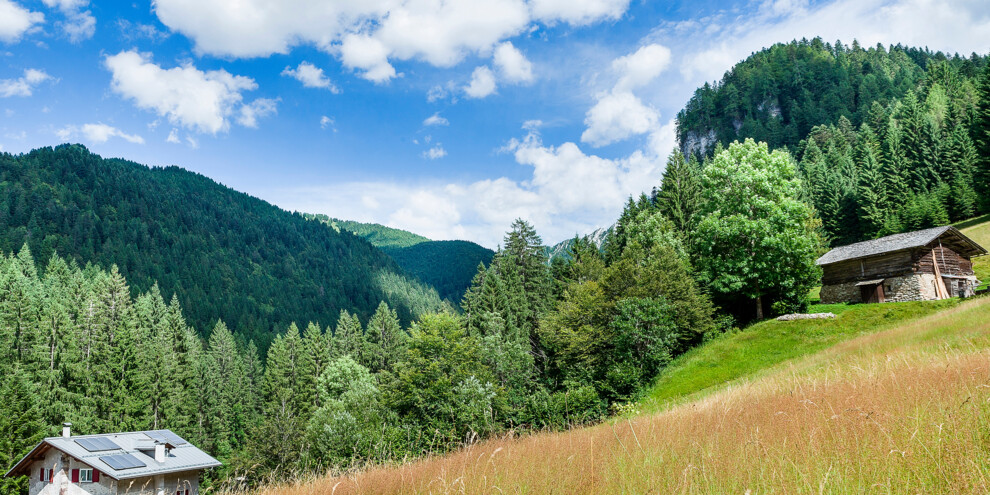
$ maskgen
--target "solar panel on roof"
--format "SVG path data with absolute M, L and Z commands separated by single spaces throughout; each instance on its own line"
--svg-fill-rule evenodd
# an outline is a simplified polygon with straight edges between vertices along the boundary
M 115 470 L 123 470 L 141 467 L 146 467 L 146 464 L 130 454 L 119 454 L 121 455 L 105 456 L 98 458 Z
M 168 443 L 177 446 L 187 444 L 186 441 L 174 433 L 168 430 L 158 430 L 154 431 L 144 432 L 151 439 L 165 443 Z
M 80 438 L 75 440 L 75 442 L 90 452 L 96 452 L 114 450 L 120 449 L 120 447 L 110 440 L 103 437 L 93 437 L 91 438 Z

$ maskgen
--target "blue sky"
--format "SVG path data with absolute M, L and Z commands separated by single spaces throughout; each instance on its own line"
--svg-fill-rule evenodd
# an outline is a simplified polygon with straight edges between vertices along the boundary
M 95 152 L 152 165 L 179 165 L 286 208 L 404 228 L 437 239 L 469 239 L 494 248 L 514 217 L 529 219 L 549 244 L 612 223 L 627 197 L 657 185 L 666 157 L 675 144 L 673 118 L 699 84 L 717 79 L 737 61 L 769 44 L 813 36 L 865 43 L 902 43 L 964 54 L 990 51 L 990 12 L 985 1 L 879 0 L 692 2 L 651 2 L 632 0 L 143 0 L 130 3 L 81 0 L 0 0 L 0 150 L 17 153 L 65 142 L 81 142 Z

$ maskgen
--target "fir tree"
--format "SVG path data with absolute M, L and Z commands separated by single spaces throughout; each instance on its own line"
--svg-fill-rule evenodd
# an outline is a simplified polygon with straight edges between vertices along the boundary
M 690 233 L 693 227 L 693 218 L 700 201 L 700 182 L 696 171 L 693 166 L 689 164 L 679 150 L 675 149 L 673 153 L 668 157 L 661 184 L 656 200 L 657 207 L 664 216 L 673 222 L 674 226 L 681 235 L 686 236 Z
M 401 327 L 396 313 L 383 301 L 369 321 L 365 330 L 365 334 L 367 342 L 367 348 L 371 358 L 370 369 L 375 373 L 392 370 L 395 364 L 401 359 L 405 349 L 407 335 Z
M 878 237 L 883 233 L 888 213 L 885 207 L 888 203 L 885 183 L 878 157 L 879 153 L 877 142 L 872 130 L 869 125 L 865 124 L 861 126 L 856 153 L 859 171 L 859 182 L 858 187 L 860 222 L 861 231 L 865 236 L 873 238 Z

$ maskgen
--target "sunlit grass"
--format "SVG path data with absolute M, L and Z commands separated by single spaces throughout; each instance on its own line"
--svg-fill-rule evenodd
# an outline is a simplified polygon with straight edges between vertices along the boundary
M 957 304 L 958 299 L 934 302 L 916 302 L 861 305 L 834 304 L 828 305 L 812 305 L 811 312 L 834 312 L 837 318 L 825 320 L 800 320 L 787 322 L 765 321 L 696 348 L 681 356 L 665 369 L 648 395 L 641 403 L 641 412 L 658 411 L 671 402 L 723 385 L 732 380 L 762 372 L 786 360 L 817 352 L 836 343 L 865 334 L 876 332 L 911 319 L 917 318 Z
M 966 235 L 985 248 L 990 249 L 990 215 L 983 215 L 955 225 Z M 973 259 L 974 270 L 978 279 L 983 282 L 979 289 L 987 288 L 990 283 L 990 256 L 984 256 Z
M 842 307 L 839 319 L 825 322 L 764 322 L 741 333 L 707 344 L 679 362 L 683 373 L 720 368 L 711 358 L 764 362 L 759 374 L 755 364 L 739 368 L 741 375 L 718 387 L 681 385 L 681 400 L 657 402 L 666 406 L 658 412 L 620 419 L 591 428 L 482 442 L 447 456 L 399 465 L 373 468 L 346 477 L 329 477 L 291 485 L 266 487 L 258 492 L 267 495 L 314 493 L 740 493 L 986 493 L 990 485 L 990 298 L 980 298 L 964 302 L 913 303 Z M 765 352 L 787 353 L 782 348 L 799 345 L 818 347 L 818 352 L 799 352 L 796 358 L 767 358 L 741 348 L 743 341 Z

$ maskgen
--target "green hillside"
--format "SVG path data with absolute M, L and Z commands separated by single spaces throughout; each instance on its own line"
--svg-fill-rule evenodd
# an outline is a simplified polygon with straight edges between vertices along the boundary
M 404 230 L 387 227 L 379 224 L 365 223 L 335 219 L 323 214 L 304 214 L 308 218 L 315 219 L 332 226 L 336 229 L 348 231 L 366 239 L 391 257 L 404 271 L 423 283 L 435 289 L 441 297 L 455 304 L 459 303 L 477 270 L 479 263 L 490 264 L 495 252 L 470 241 L 433 241 L 427 238 Z
M 435 292 L 403 277 L 397 264 L 359 236 L 331 229 L 178 167 L 152 168 L 124 160 L 101 158 L 80 145 L 65 145 L 54 148 L 42 148 L 23 155 L 0 154 L 0 251 L 17 252 L 26 242 L 37 259 L 46 261 L 56 253 L 83 266 L 91 262 L 107 268 L 115 263 L 136 293 L 147 291 L 156 280 L 166 297 L 176 293 L 189 321 L 202 333 L 221 318 L 236 332 L 266 343 L 273 331 L 283 331 L 292 321 L 334 324 L 341 309 L 351 310 L 366 320 L 382 300 L 388 301 L 406 322 L 425 310 L 438 308 L 441 303 Z
M 855 42 L 850 46 L 837 42 L 833 44 L 816 39 L 777 44 L 753 54 L 727 71 L 721 81 L 700 87 L 677 117 L 677 135 L 683 151 L 687 154 L 692 151 L 710 152 L 716 142 L 724 144 L 749 137 L 769 144 L 771 148 L 787 147 L 792 153 L 815 125 L 837 123 L 840 117 L 846 117 L 855 127 L 869 120 L 869 113 L 874 100 L 885 105 L 919 86 L 925 80 L 928 67 L 935 62 L 946 61 L 963 77 L 974 78 L 986 63 L 986 57 L 974 55 L 968 58 L 899 45 L 864 47 Z

